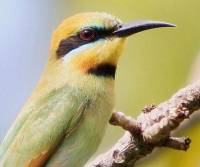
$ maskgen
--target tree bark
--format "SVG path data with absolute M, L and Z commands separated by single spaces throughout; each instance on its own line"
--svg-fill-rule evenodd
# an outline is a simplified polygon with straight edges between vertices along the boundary
M 113 125 L 122 127 L 126 131 L 122 138 L 109 150 L 105 153 L 100 155 L 85 167 L 133 167 L 136 161 L 144 157 L 152 152 L 154 148 L 159 147 L 169 147 L 178 150 L 182 150 L 186 151 L 189 147 L 191 141 L 189 138 L 181 137 L 182 138 L 173 137 L 170 135 L 172 131 L 180 125 L 180 123 L 189 118 L 192 113 L 200 108 L 200 81 L 199 81 L 180 90 L 168 100 L 162 103 L 157 106 L 152 105 L 148 106 L 143 109 L 141 114 L 135 119 L 127 116 L 120 112 L 114 112 L 109 122 Z

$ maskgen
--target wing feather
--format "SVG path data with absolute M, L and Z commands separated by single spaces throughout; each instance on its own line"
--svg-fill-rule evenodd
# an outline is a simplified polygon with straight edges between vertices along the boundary
M 45 97 L 39 100 L 30 111 L 23 116 L 20 117 L 24 119 L 18 119 L 19 123 L 17 122 L 15 123 L 14 129 L 19 128 L 18 132 L 14 135 L 10 132 L 9 136 L 13 137 L 13 139 L 7 147 L 8 147 L 4 153 L 0 161 L 0 166 L 11 167 L 15 164 L 15 166 L 23 166 L 32 167 L 30 166 L 38 167 L 45 163 L 48 158 L 54 151 L 65 136 L 68 131 L 74 127 L 81 118 L 81 116 L 87 105 L 87 98 L 79 91 L 74 90 L 68 87 L 65 87 L 54 91 L 50 93 Z M 21 123 L 20 128 L 15 126 L 19 126 Z

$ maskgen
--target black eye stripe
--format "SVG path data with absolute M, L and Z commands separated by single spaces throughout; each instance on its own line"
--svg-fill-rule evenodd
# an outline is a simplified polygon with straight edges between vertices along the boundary
M 80 46 L 88 43 L 88 41 L 81 40 L 77 34 L 76 36 L 72 36 L 66 39 L 61 40 L 61 43 L 60 41 L 57 51 L 56 49 L 56 53 L 58 57 L 62 57 L 68 53 L 72 50 L 76 48 L 80 47 Z
M 58 58 L 62 57 L 71 51 L 81 46 L 98 40 L 98 39 L 107 37 L 114 29 L 108 29 L 110 30 L 102 29 L 94 29 L 96 32 L 96 37 L 90 41 L 82 40 L 79 35 L 80 35 L 79 33 L 75 35 L 69 37 L 60 41 L 59 45 L 56 51 L 57 56 Z

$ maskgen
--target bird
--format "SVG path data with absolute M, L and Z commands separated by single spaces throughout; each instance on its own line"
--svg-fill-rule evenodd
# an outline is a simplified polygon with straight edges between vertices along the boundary
M 175 25 L 164 22 L 147 20 L 124 23 L 119 19 L 109 14 L 100 12 L 88 12 L 76 14 L 65 19 L 53 32 L 48 59 L 40 78 L 35 88 L 8 131 L 0 146 L 0 167 L 82 167 L 96 151 L 104 135 L 107 126 L 115 105 L 115 94 L 114 89 L 116 72 L 118 61 L 123 49 L 126 38 L 134 34 L 145 30 L 164 27 L 174 27 Z

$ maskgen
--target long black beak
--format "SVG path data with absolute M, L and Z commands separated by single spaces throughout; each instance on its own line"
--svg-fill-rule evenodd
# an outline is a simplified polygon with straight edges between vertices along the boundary
M 117 29 L 113 32 L 112 33 L 113 36 L 122 37 L 126 37 L 139 32 L 146 30 L 158 28 L 165 27 L 175 27 L 176 25 L 168 23 L 156 21 L 138 21 L 140 22 L 136 22 L 125 24 L 120 25 Z

